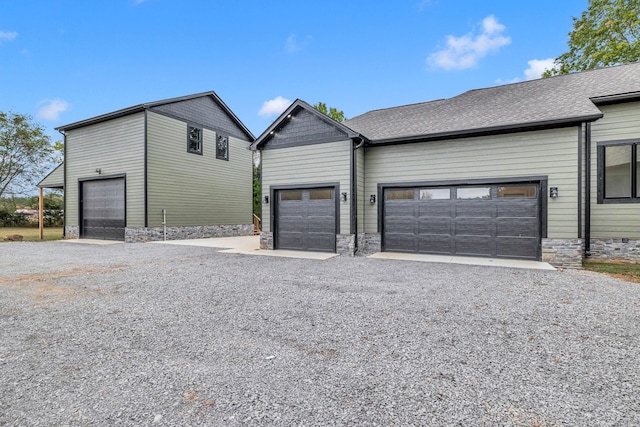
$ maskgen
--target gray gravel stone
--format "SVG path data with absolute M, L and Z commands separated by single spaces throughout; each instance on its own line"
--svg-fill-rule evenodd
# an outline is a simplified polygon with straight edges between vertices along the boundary
M 640 426 L 640 286 L 588 272 L 556 272 L 342 257 L 325 261 L 224 254 L 210 248 L 149 244 L 90 245 L 61 242 L 0 244 L 0 426 L 63 425 L 188 425 L 192 426 L 239 425 L 379 425 Z

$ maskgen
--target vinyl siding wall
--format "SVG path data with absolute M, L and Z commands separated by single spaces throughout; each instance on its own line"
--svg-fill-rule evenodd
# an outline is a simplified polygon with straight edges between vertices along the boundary
M 65 214 L 67 226 L 79 226 L 79 179 L 113 175 L 126 174 L 126 227 L 144 227 L 144 113 L 138 113 L 66 132 L 66 186 L 65 190 L 66 206 Z M 96 173 L 97 168 L 101 169 L 101 176 Z
M 249 142 L 229 136 L 229 161 L 216 159 L 216 132 L 207 129 L 203 130 L 203 155 L 187 153 L 187 123 L 155 113 L 148 112 L 148 227 L 160 227 L 162 223 L 162 209 L 167 209 L 167 226 L 231 225 L 252 223 L 252 154 L 247 148 Z
M 598 142 L 634 139 L 640 139 L 640 102 L 635 102 L 599 107 L 605 116 L 592 124 L 592 135 L 591 148 L 592 164 L 591 170 L 592 182 L 591 189 L 592 193 L 591 204 L 591 236 L 595 238 L 620 238 L 624 237 L 636 239 L 640 237 L 640 204 L 635 203 L 619 204 L 597 204 L 598 163 L 597 154 L 597 146 Z
M 548 199 L 548 238 L 576 238 L 578 233 L 577 208 L 578 196 L 578 141 L 579 127 L 568 128 L 453 140 L 368 148 L 366 154 L 365 185 L 365 195 L 377 194 L 377 183 L 401 183 L 409 182 L 506 178 L 534 176 L 548 176 L 548 187 L 559 187 L 559 196 L 556 200 Z M 365 233 L 378 233 L 378 219 L 377 212 L 379 200 L 373 206 L 366 201 L 365 208 Z
M 309 145 L 304 146 L 265 150 L 261 151 L 262 161 L 262 195 L 269 195 L 271 186 L 288 185 L 323 184 L 339 182 L 339 192 L 346 192 L 350 195 L 350 160 L 351 140 Z M 339 234 L 350 234 L 350 201 L 340 203 Z M 262 217 L 263 232 L 271 232 L 271 224 L 270 205 L 264 204 L 263 196 Z

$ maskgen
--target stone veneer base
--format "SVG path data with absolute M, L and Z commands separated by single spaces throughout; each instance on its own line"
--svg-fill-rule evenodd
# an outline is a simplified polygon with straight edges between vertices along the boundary
M 590 248 L 590 255 L 587 259 L 599 261 L 620 261 L 630 263 L 640 263 L 640 240 L 620 239 L 614 239 L 592 238 Z
M 167 240 L 175 240 L 205 238 L 220 237 L 229 237 L 253 235 L 254 229 L 253 224 L 242 224 L 238 225 L 198 226 L 172 227 L 167 227 L 166 231 L 167 235 Z M 149 228 L 142 227 L 138 228 L 125 228 L 125 243 L 156 241 L 164 240 L 164 227 L 159 227 Z M 65 226 L 65 239 L 79 239 L 79 226 Z
M 542 261 L 550 264 L 555 267 L 564 268 L 582 268 L 583 253 L 584 249 L 582 239 L 554 239 L 542 238 Z
M 205 238 L 245 236 L 253 235 L 254 229 L 253 224 L 241 224 L 237 225 L 198 226 L 167 227 L 166 232 L 166 240 L 179 240 Z M 155 241 L 159 241 L 164 240 L 164 227 L 145 228 L 125 228 L 125 242 L 129 243 Z

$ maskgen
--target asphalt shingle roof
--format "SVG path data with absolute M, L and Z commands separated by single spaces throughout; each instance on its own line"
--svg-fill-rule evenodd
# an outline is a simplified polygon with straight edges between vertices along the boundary
M 347 120 L 343 124 L 366 137 L 372 142 L 398 142 L 403 140 L 422 139 L 469 134 L 487 131 L 594 120 L 603 115 L 591 98 L 636 93 L 640 94 L 640 63 L 629 64 L 482 89 L 471 90 L 453 98 L 371 111 Z

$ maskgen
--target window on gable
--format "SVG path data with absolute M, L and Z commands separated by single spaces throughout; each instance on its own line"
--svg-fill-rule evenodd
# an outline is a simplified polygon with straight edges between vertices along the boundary
M 202 132 L 202 128 L 190 126 L 188 126 L 187 145 L 187 152 L 197 154 L 203 155 Z
M 617 203 L 640 202 L 640 150 L 638 150 L 639 141 L 631 141 L 623 143 L 601 143 L 598 147 L 598 203 Z
M 229 138 L 228 136 L 217 134 L 216 153 L 216 158 L 223 160 L 229 160 Z

